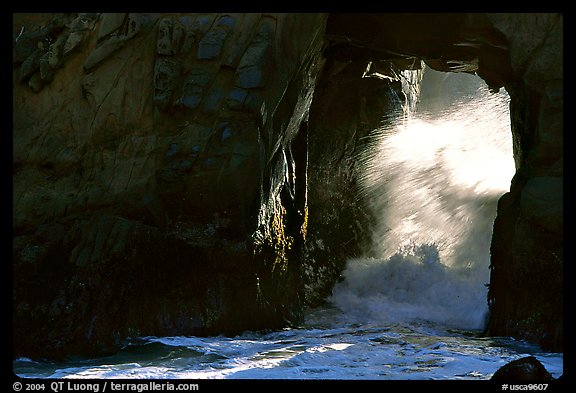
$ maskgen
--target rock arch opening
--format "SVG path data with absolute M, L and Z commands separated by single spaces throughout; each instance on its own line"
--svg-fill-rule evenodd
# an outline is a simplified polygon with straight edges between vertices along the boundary
M 320 86 L 316 89 L 315 98 L 324 103 L 312 102 L 309 176 L 313 185 L 318 178 L 313 172 L 317 169 L 335 181 L 332 185 L 344 184 L 349 195 L 356 195 L 360 187 L 353 170 L 357 166 L 346 152 L 359 152 L 362 138 L 379 125 L 376 120 L 390 115 L 389 99 L 378 103 L 377 92 L 390 88 L 398 90 L 399 81 L 390 65 L 400 70 L 411 69 L 419 59 L 435 71 L 476 73 L 494 93 L 505 88 L 510 98 L 510 127 L 512 138 L 512 154 L 516 169 L 508 191 L 499 199 L 493 234 L 490 244 L 490 273 L 488 303 L 491 312 L 486 331 L 490 335 L 510 335 L 538 342 L 546 348 L 562 349 L 563 314 L 562 307 L 562 162 L 562 65 L 556 62 L 562 59 L 562 19 L 560 15 L 540 14 L 511 16 L 485 14 L 330 14 L 327 25 L 326 64 Z M 332 192 L 332 216 L 339 218 L 322 222 L 328 235 L 342 228 L 348 237 L 343 239 L 345 248 L 332 244 L 332 251 L 345 256 L 367 248 L 362 236 L 373 231 L 371 225 L 363 224 L 374 219 L 369 210 L 357 198 L 340 195 L 329 185 L 324 185 L 321 192 L 310 189 L 310 206 Z M 347 110 L 329 111 L 325 102 L 336 97 L 353 97 L 354 117 L 339 121 L 339 125 L 352 125 L 348 133 L 330 125 L 326 113 L 342 120 Z M 323 151 L 324 157 L 331 157 L 329 151 L 337 151 L 338 164 L 327 170 L 316 156 L 315 150 Z M 329 134 L 323 121 L 352 147 L 339 150 L 334 142 L 325 140 Z M 382 80 L 369 83 L 362 76 L 370 62 L 373 70 L 385 76 Z M 346 74 L 355 73 L 357 87 L 346 81 Z M 541 43 L 540 50 L 527 42 L 533 39 Z M 317 114 L 324 114 L 321 120 L 316 120 Z M 325 214 L 326 210 L 318 209 L 316 213 Z M 530 293 L 538 287 L 536 297 Z
M 487 290 L 489 281 L 490 245 L 498 198 L 508 191 L 515 171 L 509 113 L 509 97 L 505 91 L 491 93 L 482 79 L 472 74 L 440 72 L 424 67 L 416 71 L 403 71 L 399 77 L 405 80 L 402 115 L 385 122 L 366 137 L 367 141 L 358 153 L 360 194 L 375 219 L 371 234 L 372 242 L 366 257 L 350 259 L 343 273 L 344 281 L 336 285 L 331 301 L 351 318 L 384 322 L 402 322 L 427 321 L 455 328 L 482 330 L 486 325 L 488 313 Z

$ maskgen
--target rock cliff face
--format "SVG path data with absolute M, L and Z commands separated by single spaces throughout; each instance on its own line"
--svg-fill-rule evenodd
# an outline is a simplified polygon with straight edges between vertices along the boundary
M 561 15 L 538 14 L 489 15 L 495 28 L 507 36 L 509 58 L 514 78 L 505 84 L 511 98 L 511 120 L 517 172 L 513 179 L 510 191 L 500 199 L 491 250 L 492 254 L 491 282 L 489 296 L 491 312 L 488 335 L 509 335 L 539 342 L 545 347 L 558 350 L 563 348 L 563 89 L 563 19 Z
M 369 237 L 371 220 L 356 192 L 355 155 L 364 136 L 398 108 L 387 93 L 401 89 L 393 72 L 386 78 L 365 77 L 368 61 L 385 76 L 390 68 L 407 69 L 421 59 L 437 70 L 478 72 L 494 90 L 504 86 L 511 93 L 512 130 L 518 171 L 509 193 L 501 199 L 494 232 L 489 303 L 492 311 L 488 332 L 538 340 L 557 350 L 562 347 L 562 88 L 562 15 L 545 14 L 495 15 L 279 14 L 128 14 L 15 14 L 13 18 L 13 229 L 14 356 L 57 357 L 72 353 L 100 353 L 112 350 L 125 338 L 143 335 L 211 334 L 285 326 L 300 320 L 303 307 L 320 303 L 337 280 L 347 256 L 359 254 Z
M 306 121 L 321 63 L 325 15 L 211 14 L 128 14 L 30 15 L 14 15 L 14 162 L 14 324 L 16 352 L 38 356 L 110 350 L 124 338 L 133 335 L 234 333 L 242 330 L 283 326 L 297 320 L 303 307 L 297 280 L 300 270 L 291 254 L 303 241 L 305 201 L 306 145 L 297 135 Z

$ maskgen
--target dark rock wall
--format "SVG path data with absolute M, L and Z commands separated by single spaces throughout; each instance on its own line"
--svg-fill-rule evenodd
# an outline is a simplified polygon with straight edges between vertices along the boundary
M 320 14 L 15 14 L 13 21 L 14 34 L 13 193 L 14 340 L 16 354 L 52 357 L 71 352 L 111 351 L 125 337 L 144 335 L 234 333 L 244 330 L 283 326 L 298 318 L 302 306 L 297 284 L 300 268 L 293 256 L 301 245 L 303 217 L 293 213 L 305 207 L 306 146 L 296 136 L 306 120 L 321 62 L 325 16 Z
M 562 350 L 563 344 L 563 129 L 563 17 L 555 14 L 523 14 L 519 15 L 489 15 L 493 25 L 508 37 L 510 63 L 516 77 L 505 85 L 511 97 L 511 121 L 517 172 L 512 182 L 510 191 L 500 199 L 493 235 L 489 300 L 491 315 L 487 331 L 491 335 L 508 335 L 538 342 L 547 349 Z
M 367 255 L 371 252 L 372 226 L 377 220 L 361 192 L 359 181 L 363 169 L 359 157 L 370 149 L 368 134 L 388 121 L 394 120 L 403 113 L 404 97 L 400 80 L 390 72 L 386 77 L 364 76 L 369 64 L 364 60 L 342 61 L 330 59 L 324 68 L 311 110 L 309 126 L 308 201 L 308 235 L 303 258 L 306 300 L 308 305 L 318 305 L 331 293 L 333 285 L 338 280 L 348 258 Z M 380 62 L 380 68 L 390 68 L 391 62 Z
M 563 221 L 562 133 L 563 127 L 562 14 L 124 14 L 13 14 L 13 231 L 14 355 L 59 357 L 71 353 L 100 353 L 114 349 L 124 338 L 141 335 L 210 334 L 284 326 L 300 321 L 303 307 L 321 303 L 338 277 L 347 257 L 364 253 L 372 221 L 356 188 L 357 160 L 363 137 L 398 108 L 389 95 L 400 88 L 389 65 L 406 70 L 421 60 L 437 71 L 477 72 L 493 90 L 505 87 L 511 95 L 512 134 L 518 171 L 509 192 L 501 199 L 493 236 L 488 335 L 511 335 L 538 341 L 553 349 L 562 349 Z M 363 77 L 369 63 L 388 78 Z

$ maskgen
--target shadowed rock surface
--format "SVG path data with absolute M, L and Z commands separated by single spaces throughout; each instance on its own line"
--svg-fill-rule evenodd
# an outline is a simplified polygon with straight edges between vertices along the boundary
M 534 356 L 530 356 L 522 358 L 510 362 L 498 369 L 494 374 L 491 379 L 497 381 L 524 381 L 528 380 L 535 381 L 553 380 L 552 376 L 540 362 Z
M 561 14 L 110 14 L 82 14 L 13 14 L 13 235 L 14 356 L 59 358 L 74 353 L 97 354 L 112 351 L 126 338 L 147 335 L 233 334 L 249 329 L 272 329 L 300 322 L 304 308 L 322 303 L 339 277 L 347 257 L 362 255 L 369 240 L 372 220 L 358 192 L 354 156 L 364 147 L 362 138 L 382 122 L 395 118 L 403 102 L 398 71 L 417 68 L 421 61 L 438 71 L 477 72 L 494 91 L 504 86 L 511 96 L 512 133 L 517 171 L 509 192 L 500 199 L 493 237 L 489 302 L 491 313 L 487 334 L 512 336 L 539 342 L 548 349 L 562 350 L 563 324 L 563 18 Z

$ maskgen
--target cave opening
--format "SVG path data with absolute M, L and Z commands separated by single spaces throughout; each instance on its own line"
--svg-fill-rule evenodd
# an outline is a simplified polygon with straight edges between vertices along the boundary
M 487 293 L 490 279 L 490 246 L 498 199 L 510 189 L 510 183 L 515 171 L 510 123 L 509 98 L 507 91 L 491 92 L 485 82 L 475 74 L 436 71 L 423 65 L 414 70 L 403 71 L 397 74 L 403 82 L 402 96 L 398 96 L 391 90 L 391 99 L 402 103 L 402 113 L 389 117 L 366 137 L 367 141 L 358 153 L 360 193 L 375 220 L 366 257 L 349 259 L 343 274 L 344 279 L 334 289 L 331 301 L 352 318 L 368 321 L 391 322 L 427 321 L 455 328 L 481 330 L 485 329 L 488 313 Z

